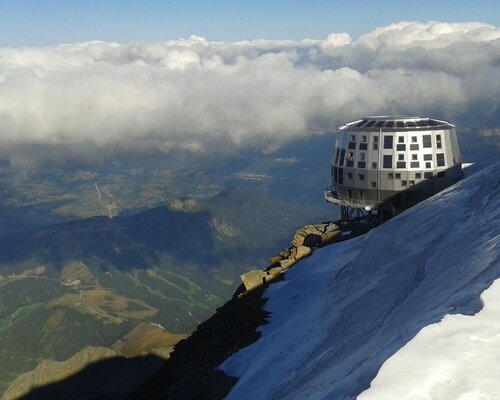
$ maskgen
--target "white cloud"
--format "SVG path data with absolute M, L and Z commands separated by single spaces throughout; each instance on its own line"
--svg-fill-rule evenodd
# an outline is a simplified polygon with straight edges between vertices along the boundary
M 217 44 L 195 35 L 188 39 L 154 44 L 123 44 L 96 42 L 69 44 L 46 48 L 0 48 L 0 153 L 12 159 L 32 157 L 35 150 L 40 157 L 59 158 L 68 150 L 71 158 L 103 156 L 126 150 L 156 147 L 167 149 L 177 146 L 197 151 L 232 148 L 257 144 L 281 143 L 316 132 L 335 129 L 338 124 L 367 114 L 392 113 L 429 114 L 453 119 L 471 109 L 491 115 L 499 112 L 497 103 L 500 93 L 500 29 L 480 23 L 461 24 L 401 22 L 377 30 L 354 41 L 346 34 L 333 33 L 324 40 L 282 41 L 264 40 Z

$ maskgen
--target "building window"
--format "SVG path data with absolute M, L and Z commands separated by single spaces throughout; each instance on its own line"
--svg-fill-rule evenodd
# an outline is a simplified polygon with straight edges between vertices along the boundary
M 413 155 L 412 153 L 412 160 L 418 160 L 418 154 L 414 153 Z
M 417 144 L 410 144 L 410 150 L 413 151 L 418 151 L 419 149 L 419 145 Z
M 409 180 L 409 186 L 411 187 L 415 185 L 415 181 L 413 180 Z
M 337 166 L 339 159 L 340 154 L 340 150 L 341 149 L 337 148 L 335 156 L 335 159 L 334 164 L 336 164 Z
M 422 179 L 422 175 L 419 171 L 419 173 L 415 173 L 415 179 Z
M 426 162 L 425 165 L 426 170 L 427 169 L 431 169 L 432 168 L 431 163 L 432 162 Z
M 407 181 L 406 180 L 402 180 L 401 182 L 401 186 L 404 187 L 408 186 L 407 185 Z
M 436 156 L 436 162 L 438 167 L 444 167 L 445 165 L 444 153 L 437 153 Z
M 384 149 L 393 149 L 393 135 L 384 135 Z
M 404 161 L 405 159 L 404 154 L 398 154 L 398 161 Z
M 434 178 L 433 177 L 433 173 L 431 172 L 424 172 L 424 179 Z
M 361 137 L 361 141 L 362 143 L 366 143 L 367 141 L 367 137 L 366 135 L 362 135 Z
M 419 168 L 419 161 L 412 161 L 410 164 L 410 168 Z
M 383 168 L 392 168 L 392 155 L 384 155 L 383 158 Z
M 360 153 L 360 160 L 364 161 L 365 159 L 365 153 Z
M 377 181 L 371 181 L 371 184 L 372 188 L 376 188 L 377 187 L 376 182 Z
M 355 149 L 356 147 L 356 143 L 354 142 L 349 142 L 348 147 L 350 149 Z
M 424 154 L 424 160 L 427 161 L 432 161 L 432 154 Z
M 350 190 L 348 190 L 348 198 L 351 199 L 352 197 L 352 191 Z
M 352 160 L 347 160 L 346 163 L 346 167 L 348 167 L 353 168 L 354 166 L 354 161 Z
M 377 163 L 376 162 L 372 162 L 371 165 L 372 169 L 377 169 Z
M 345 149 L 342 149 L 340 155 L 340 160 L 338 165 L 342 166 L 344 165 L 345 153 L 346 152 Z
M 343 185 L 343 178 L 344 174 L 343 176 L 344 171 L 343 168 L 338 168 L 338 183 L 341 185 Z
M 358 174 L 359 179 L 360 181 L 364 181 L 365 179 L 365 175 L 363 174 Z
M 348 180 L 352 180 L 352 173 L 348 172 L 347 171 L 346 176 Z
M 358 168 L 364 168 L 362 169 L 366 168 L 366 162 L 362 161 L 358 161 Z
M 397 151 L 406 151 L 406 145 L 404 144 L 397 144 L 396 149 L 397 147 Z
M 432 146 L 431 135 L 423 135 L 423 148 L 431 148 Z
M 359 150 L 367 150 L 367 143 L 360 143 L 359 146 Z
M 401 173 L 395 173 L 395 178 L 396 180 L 400 180 L 401 178 Z
M 440 149 L 442 148 L 442 144 L 441 135 L 436 135 L 436 146 L 439 150 Z
M 373 139 L 373 150 L 378 150 L 378 138 L 379 138 L 378 136 L 374 136 Z
M 359 199 L 362 200 L 363 200 L 363 191 L 359 191 Z
M 440 171 L 438 172 L 437 173 L 437 177 L 440 178 L 444 178 L 445 176 L 445 171 Z
M 406 162 L 402 161 L 404 162 L 399 161 L 396 163 L 396 167 L 402 169 L 406 168 Z
M 392 173 L 388 173 L 387 178 L 388 176 L 388 180 L 393 180 L 394 178 L 394 174 Z
M 357 141 L 356 140 L 356 135 L 350 135 L 350 140 L 353 142 Z
M 416 136 L 412 136 L 411 138 L 411 142 L 413 143 L 417 143 L 417 137 Z
M 404 136 L 398 136 L 398 143 L 405 143 Z

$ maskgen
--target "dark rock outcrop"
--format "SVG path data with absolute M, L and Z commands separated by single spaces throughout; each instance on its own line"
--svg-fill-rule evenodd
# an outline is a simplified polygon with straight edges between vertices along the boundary
M 223 399 L 234 385 L 236 378 L 225 375 L 222 371 L 216 369 L 224 360 L 239 350 L 257 341 L 260 335 L 256 328 L 266 323 L 267 312 L 262 309 L 266 301 L 262 296 L 264 288 L 261 287 L 243 296 L 239 296 L 244 290 L 242 285 L 231 299 L 210 318 L 198 326 L 197 330 L 188 338 L 178 343 L 162 371 L 152 376 L 134 394 L 130 399 L 137 400 L 167 399 L 184 400 L 210 400 Z

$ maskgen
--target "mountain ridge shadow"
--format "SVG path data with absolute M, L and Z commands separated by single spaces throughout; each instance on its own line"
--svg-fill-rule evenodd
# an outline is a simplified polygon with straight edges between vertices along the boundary
M 140 386 L 147 377 L 162 369 L 165 361 L 162 357 L 151 355 L 128 358 L 121 356 L 110 358 L 92 363 L 73 375 L 65 379 L 32 389 L 29 393 L 21 397 L 22 400 L 54 400 L 58 399 L 71 400 L 112 400 L 125 398 Z

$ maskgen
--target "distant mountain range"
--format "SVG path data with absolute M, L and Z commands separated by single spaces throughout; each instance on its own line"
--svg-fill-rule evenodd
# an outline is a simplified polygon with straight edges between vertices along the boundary
M 317 136 L 276 149 L 253 148 L 241 152 L 236 155 L 201 154 L 178 150 L 166 154 L 159 151 L 146 154 L 131 154 L 107 161 L 72 165 L 45 165 L 26 170 L 0 162 L 0 234 L 32 229 L 50 224 L 101 215 L 131 215 L 180 198 L 208 199 L 227 187 L 240 187 L 255 190 L 290 203 L 315 208 L 327 209 L 321 195 L 323 187 L 329 183 L 329 161 L 334 140 L 331 135 Z
M 207 200 L 183 199 L 170 201 L 168 206 L 160 206 L 131 216 L 96 217 L 47 226 L 34 230 L 0 236 L 0 384 L 4 390 L 20 373 L 32 369 L 43 359 L 64 360 L 88 346 L 114 347 L 118 354 L 130 355 L 120 343 L 138 324 L 151 323 L 158 324 L 170 334 L 188 333 L 214 312 L 215 308 L 225 301 L 240 283 L 239 275 L 252 267 L 266 265 L 266 256 L 286 246 L 297 225 L 327 219 L 328 214 L 274 199 L 250 189 L 226 188 Z
M 495 314 L 498 305 L 500 269 L 499 233 L 497 221 L 500 197 L 500 162 L 475 174 L 401 214 L 361 237 L 316 250 L 312 256 L 301 261 L 267 289 L 260 288 L 241 297 L 236 294 L 186 340 L 180 342 L 163 368 L 122 398 L 135 399 L 292 399 L 303 398 L 326 399 L 380 399 L 435 398 L 449 400 L 472 394 L 476 397 L 495 398 L 500 388 L 495 367 L 499 355 Z M 70 388 L 86 383 L 104 364 L 98 362 L 82 373 L 32 392 L 28 398 L 49 397 L 62 393 L 69 398 L 82 398 Z M 113 398 L 114 386 L 110 381 L 109 392 L 99 394 L 102 399 Z M 487 288 L 488 293 L 486 306 L 481 299 Z

